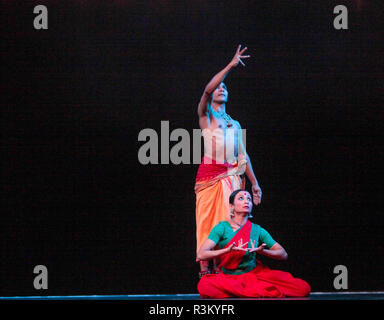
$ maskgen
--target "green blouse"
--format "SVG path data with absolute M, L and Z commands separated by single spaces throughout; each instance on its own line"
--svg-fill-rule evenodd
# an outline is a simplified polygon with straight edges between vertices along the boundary
M 233 231 L 232 227 L 228 221 L 220 221 L 211 231 L 208 238 L 218 245 L 220 249 L 224 248 L 240 229 Z M 266 230 L 260 226 L 256 224 L 252 223 L 252 226 L 250 235 L 250 239 L 256 240 L 255 247 L 257 247 L 264 243 L 266 244 L 266 249 L 270 249 L 276 242 Z M 244 256 L 242 261 L 236 270 L 231 270 L 223 268 L 222 269 L 223 272 L 229 274 L 241 274 L 250 271 L 255 268 L 257 264 L 256 259 L 256 252 L 246 252 Z M 252 242 L 248 241 L 248 248 L 251 248 L 251 243 Z M 243 242 L 246 242 L 245 238 Z

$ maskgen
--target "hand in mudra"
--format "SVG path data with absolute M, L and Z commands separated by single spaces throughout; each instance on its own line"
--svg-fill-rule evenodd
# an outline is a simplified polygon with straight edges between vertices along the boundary
M 243 244 L 243 240 L 241 239 L 240 239 L 237 246 L 236 247 L 236 243 L 234 241 L 229 247 L 229 251 L 247 251 L 247 248 L 243 248 L 246 247 L 248 244 L 248 242 L 247 242 Z
M 261 253 L 264 249 L 266 246 L 266 244 L 264 243 L 259 246 L 260 247 L 255 247 L 256 241 L 257 240 L 251 241 L 253 240 L 250 240 L 251 244 L 251 248 L 248 248 L 248 251 L 251 252 Z
M 243 54 L 247 49 L 247 47 L 246 47 L 241 50 L 241 45 L 239 45 L 234 56 L 231 61 L 230 64 L 232 67 L 236 67 L 240 62 L 243 66 L 245 66 L 244 62 L 240 59 L 245 59 L 250 57 L 250 55 L 243 55 Z

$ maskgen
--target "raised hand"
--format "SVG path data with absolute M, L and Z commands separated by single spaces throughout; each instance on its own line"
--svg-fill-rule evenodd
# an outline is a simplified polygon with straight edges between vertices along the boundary
M 243 54 L 247 49 L 247 47 L 241 49 L 241 45 L 239 45 L 234 56 L 231 61 L 230 64 L 232 67 L 236 67 L 240 62 L 243 66 L 245 66 L 244 62 L 240 59 L 245 59 L 250 57 L 250 55 L 243 55 Z

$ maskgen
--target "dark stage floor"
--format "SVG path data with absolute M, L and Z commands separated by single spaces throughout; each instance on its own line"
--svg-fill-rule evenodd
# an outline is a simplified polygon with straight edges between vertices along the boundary
M 147 294 L 145 295 L 84 295 L 62 296 L 20 296 L 0 297 L 0 300 L 202 300 L 198 294 Z M 312 292 L 309 297 L 303 298 L 281 298 L 277 299 L 265 298 L 266 299 L 257 298 L 247 299 L 233 298 L 230 300 L 384 300 L 384 292 L 374 292 Z

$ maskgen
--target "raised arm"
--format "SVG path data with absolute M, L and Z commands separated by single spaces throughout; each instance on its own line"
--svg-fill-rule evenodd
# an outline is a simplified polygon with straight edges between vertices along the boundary
M 200 100 L 198 107 L 198 116 L 201 117 L 206 116 L 207 114 L 208 105 L 211 99 L 211 96 L 213 92 L 225 78 L 231 70 L 233 68 L 229 63 L 227 66 L 214 76 L 206 86 Z
M 242 55 L 247 48 L 247 46 L 241 50 L 241 45 L 239 45 L 234 56 L 228 65 L 214 76 L 206 86 L 200 100 L 198 107 L 198 115 L 200 119 L 200 125 L 202 129 L 206 127 L 202 118 L 207 117 L 208 108 L 211 98 L 213 92 L 226 77 L 230 71 L 240 63 L 245 66 L 241 59 L 248 58 L 250 55 Z

